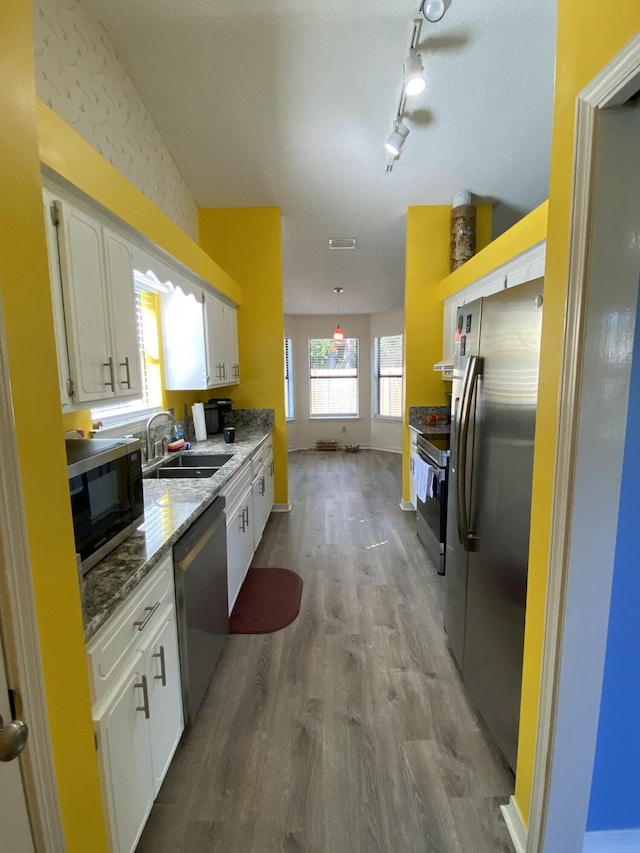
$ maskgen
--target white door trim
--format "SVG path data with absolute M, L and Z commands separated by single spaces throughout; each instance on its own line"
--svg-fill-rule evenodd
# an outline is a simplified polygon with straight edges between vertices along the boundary
M 596 136 L 597 111 L 623 104 L 631 94 L 640 88 L 640 33 L 614 57 L 577 97 L 572 200 L 570 218 L 569 262 L 565 328 L 562 361 L 556 467 L 553 502 L 540 702 L 527 847 L 527 853 L 542 853 L 545 826 L 549 805 L 551 762 L 555 730 L 560 659 L 562 651 L 574 485 L 572 466 L 577 446 L 583 349 L 587 307 L 586 298 L 588 285 L 590 230 L 592 219 L 593 170 Z
M 36 849 L 48 853 L 62 853 L 65 849 L 49 730 L 39 648 L 39 641 L 32 583 L 30 559 L 24 514 L 20 470 L 13 443 L 8 440 L 0 442 L 0 620 L 2 627 L 2 640 L 6 657 L 7 682 L 18 694 L 21 716 L 30 727 L 29 741 L 19 760 L 26 800 Z M 4 317 L 0 300 L 0 433 L 5 436 L 15 435 L 8 360 L 5 346 Z

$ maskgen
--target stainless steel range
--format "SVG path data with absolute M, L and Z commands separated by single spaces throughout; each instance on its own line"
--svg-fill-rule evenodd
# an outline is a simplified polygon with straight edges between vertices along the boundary
M 428 466 L 423 472 L 423 477 L 418 479 L 420 486 L 417 492 L 417 534 L 441 576 L 445 573 L 445 567 L 449 454 L 449 435 L 427 439 L 419 433 L 416 443 L 419 465 Z

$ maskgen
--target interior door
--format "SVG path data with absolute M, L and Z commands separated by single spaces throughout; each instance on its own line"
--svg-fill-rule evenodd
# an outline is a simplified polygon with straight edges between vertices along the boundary
M 0 762 L 0 849 L 15 853 L 34 853 L 34 847 L 23 788 L 18 759 L 9 762 Z M 4 655 L 0 636 L 0 713 L 6 725 L 12 718 L 4 662 Z

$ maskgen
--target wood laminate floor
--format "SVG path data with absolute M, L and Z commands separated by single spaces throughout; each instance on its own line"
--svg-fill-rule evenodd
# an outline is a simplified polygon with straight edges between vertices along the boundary
M 513 791 L 513 778 L 473 712 L 447 648 L 442 625 L 443 578 L 438 576 L 415 534 L 415 514 L 400 511 L 401 480 L 400 455 L 363 450 L 357 454 L 298 452 L 289 454 L 290 514 L 273 513 L 252 565 L 291 567 L 305 579 L 300 613 L 295 623 L 272 635 L 230 635 L 197 720 L 183 738 L 155 804 L 138 847 L 138 853 L 298 853 L 372 853 L 379 850 L 400 853 L 513 853 L 499 809 Z

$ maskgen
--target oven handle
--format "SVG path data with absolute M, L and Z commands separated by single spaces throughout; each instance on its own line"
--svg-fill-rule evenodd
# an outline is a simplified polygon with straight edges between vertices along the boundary
M 460 419 L 456 437 L 457 481 L 458 482 L 456 508 L 458 533 L 460 542 L 466 552 L 476 550 L 478 537 L 469 531 L 466 488 L 467 477 L 466 472 L 469 427 L 471 418 L 472 404 L 479 376 L 483 373 L 483 359 L 472 355 L 467 363 L 464 376 L 460 410 Z
M 446 468 L 440 465 L 427 455 L 418 448 L 417 454 L 426 463 L 437 473 L 439 482 L 443 482 L 446 477 Z

